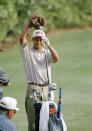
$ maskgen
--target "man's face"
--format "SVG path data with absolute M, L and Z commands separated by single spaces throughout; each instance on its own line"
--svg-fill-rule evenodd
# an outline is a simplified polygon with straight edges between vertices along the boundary
M 34 39 L 33 37 L 34 47 L 33 45 L 34 49 L 39 50 L 43 47 L 42 46 L 43 42 L 41 37 L 35 37 Z
M 7 115 L 8 119 L 12 119 L 12 118 L 16 112 L 15 110 L 9 110 Z

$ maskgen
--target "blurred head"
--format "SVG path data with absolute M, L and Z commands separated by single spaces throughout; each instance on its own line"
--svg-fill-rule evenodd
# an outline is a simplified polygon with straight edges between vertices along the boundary
M 19 108 L 17 108 L 17 102 L 15 98 L 7 97 L 3 97 L 0 101 L 0 110 L 2 111 L 7 115 L 8 119 L 11 119 L 16 112 L 17 110 L 18 112 Z
M 33 48 L 37 50 L 40 50 L 42 48 L 42 44 L 43 44 L 42 38 L 45 37 L 45 33 L 41 30 L 35 30 L 32 36 L 32 39 L 34 43 L 34 47 Z
M 32 39 L 33 39 L 37 37 L 42 37 L 40 38 L 46 37 L 46 36 L 43 30 L 36 30 L 33 32 Z

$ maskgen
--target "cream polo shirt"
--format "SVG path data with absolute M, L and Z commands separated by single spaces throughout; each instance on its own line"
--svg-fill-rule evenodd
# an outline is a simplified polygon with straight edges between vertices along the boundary
M 50 65 L 52 60 L 50 51 L 47 49 L 43 49 L 43 47 L 41 52 L 39 52 L 36 50 L 35 50 L 27 45 L 23 48 L 20 44 L 20 49 L 23 60 L 24 74 L 25 78 L 27 82 L 27 83 L 31 83 L 33 82 L 39 84 L 43 84 L 48 83 L 47 71 L 46 64 L 46 60 L 47 62 L 48 68 L 49 82 L 51 82 L 51 69 Z

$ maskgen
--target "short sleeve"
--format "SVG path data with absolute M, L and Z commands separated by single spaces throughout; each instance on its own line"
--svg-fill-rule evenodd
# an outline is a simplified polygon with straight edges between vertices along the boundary
M 46 51 L 47 59 L 49 63 L 52 63 L 52 57 L 50 51 L 47 49 Z
M 24 60 L 25 58 L 29 52 L 29 48 L 27 44 L 26 45 L 25 47 L 24 47 L 20 45 L 19 46 L 21 54 Z

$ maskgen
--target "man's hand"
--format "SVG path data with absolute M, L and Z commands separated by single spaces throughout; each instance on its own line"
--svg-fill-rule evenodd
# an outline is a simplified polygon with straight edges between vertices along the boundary
M 45 45 L 49 46 L 50 44 L 50 43 L 47 37 L 42 37 L 42 39 L 45 44 Z

